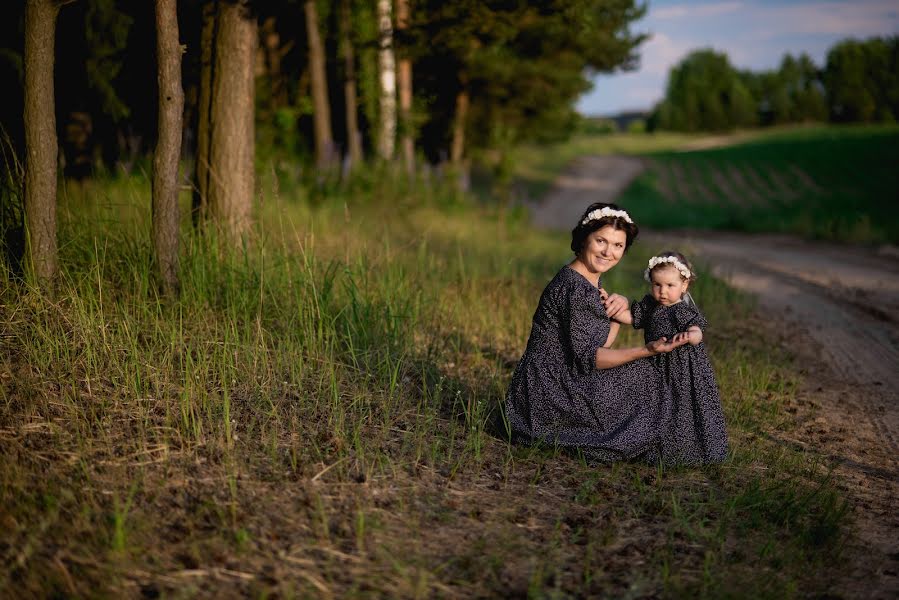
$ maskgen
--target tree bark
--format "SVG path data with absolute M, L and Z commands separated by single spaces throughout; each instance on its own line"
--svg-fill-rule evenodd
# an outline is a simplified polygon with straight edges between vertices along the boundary
M 468 163 L 464 160 L 465 140 L 465 133 L 467 122 L 467 116 L 470 100 L 467 88 L 463 86 L 457 94 L 455 107 L 450 158 L 453 172 L 456 178 L 456 184 L 460 190 L 468 190 L 469 182 Z
M 57 162 L 58 144 L 56 131 L 54 79 L 55 30 L 59 4 L 53 0 L 28 0 L 25 8 L 24 51 L 24 96 L 25 170 L 24 197 L 25 208 L 27 268 L 39 285 L 51 289 L 58 272 L 56 227 Z
M 379 156 L 385 160 L 391 160 L 394 152 L 396 133 L 396 75 L 393 45 L 393 32 L 391 12 L 391 0 L 378 0 L 377 7 L 379 38 L 379 69 L 380 91 L 380 133 L 378 142 Z
M 412 133 L 411 111 L 412 105 L 412 67 L 411 60 L 407 55 L 399 59 L 397 75 L 399 96 L 400 114 L 401 150 L 406 171 L 410 178 L 415 172 L 414 155 L 414 145 Z M 400 31 L 407 29 L 410 17 L 409 0 L 396 0 L 397 28 Z
M 211 83 L 208 206 L 210 216 L 224 235 L 233 242 L 238 242 L 248 232 L 254 187 L 254 101 L 255 97 L 254 62 L 257 34 L 256 20 L 250 10 L 248 0 L 234 2 L 219 2 L 218 7 L 216 39 Z
M 202 9 L 202 25 L 200 45 L 200 76 L 196 115 L 196 145 L 194 169 L 195 173 L 191 215 L 194 227 L 199 227 L 208 217 L 210 142 L 211 129 L 210 122 L 212 91 L 212 83 L 217 25 L 218 1 L 211 0 L 204 3 Z
M 325 59 L 324 50 L 319 30 L 315 0 L 306 0 L 304 7 L 305 11 L 309 56 L 309 67 L 311 78 L 316 156 L 316 166 L 320 169 L 327 169 L 332 165 L 335 156 L 330 117 L 330 109 L 325 71 Z
M 362 162 L 363 156 L 362 151 L 361 136 L 358 125 L 357 111 L 358 107 L 355 67 L 355 55 L 351 32 L 351 13 L 349 0 L 341 0 L 339 20 L 340 24 L 340 35 L 342 47 L 342 54 L 344 65 L 344 87 L 346 111 L 346 123 L 349 158 L 349 168 L 351 169 Z
M 279 109 L 287 105 L 287 90 L 281 68 L 281 62 L 284 52 L 281 46 L 281 39 L 277 29 L 275 17 L 270 16 L 265 19 L 262 25 L 262 33 L 261 37 L 263 46 L 267 78 L 270 85 L 270 94 L 269 105 L 273 113 Z
M 181 83 L 181 50 L 177 17 L 177 0 L 156 0 L 157 59 L 158 71 L 158 138 L 153 160 L 152 201 L 152 234 L 158 271 L 164 294 L 169 295 L 176 293 L 179 287 L 178 274 L 179 231 L 180 222 L 178 201 L 179 187 L 178 177 L 184 102 L 184 95 Z
M 453 165 L 457 167 L 461 165 L 464 154 L 465 132 L 469 102 L 469 95 L 467 90 L 464 86 L 457 94 L 455 106 L 455 112 L 453 122 L 453 128 L 450 159 Z

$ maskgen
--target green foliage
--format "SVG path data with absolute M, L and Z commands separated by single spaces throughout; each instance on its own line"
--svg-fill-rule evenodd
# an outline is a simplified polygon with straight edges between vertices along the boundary
M 635 62 L 635 50 L 645 37 L 629 32 L 628 25 L 643 14 L 644 9 L 629 1 L 589 0 L 546 0 L 539 2 L 465 1 L 447 2 L 432 0 L 415 4 L 410 44 L 415 63 L 417 92 L 430 99 L 431 123 L 424 128 L 433 138 L 430 144 L 445 144 L 453 115 L 452 101 L 460 90 L 467 90 L 471 99 L 470 117 L 465 140 L 476 148 L 490 148 L 497 137 L 493 128 L 514 132 L 515 141 L 531 140 L 556 141 L 568 136 L 579 124 L 573 106 L 576 98 L 589 89 L 588 74 L 632 67 Z
M 754 125 L 756 121 L 755 106 L 751 95 L 735 69 L 731 66 L 726 54 L 707 49 L 695 51 L 689 55 L 671 71 L 664 101 L 660 105 L 653 120 L 655 126 L 661 129 L 690 132 L 701 131 L 721 131 Z
M 754 72 L 748 71 L 736 72 L 729 64 L 726 55 L 707 50 L 696 50 L 671 70 L 665 98 L 656 108 L 650 120 L 651 128 L 685 131 L 717 131 L 750 126 L 825 121 L 829 118 L 833 122 L 894 122 L 899 112 L 899 36 L 888 38 L 874 38 L 865 41 L 845 40 L 831 47 L 823 73 L 805 53 L 796 58 L 786 53 L 777 70 Z
M 894 122 L 899 116 L 899 35 L 888 38 L 874 38 L 866 41 L 846 40 L 836 45 L 829 51 L 824 72 L 824 79 L 832 120 L 840 122 Z

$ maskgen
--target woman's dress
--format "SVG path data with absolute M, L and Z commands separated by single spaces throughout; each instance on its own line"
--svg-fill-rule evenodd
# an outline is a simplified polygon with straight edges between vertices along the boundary
M 526 351 L 516 367 L 507 396 L 506 409 L 509 424 L 516 437 L 535 442 L 544 442 L 583 450 L 589 457 L 604 460 L 625 460 L 638 457 L 653 460 L 658 456 L 661 434 L 670 418 L 671 395 L 658 369 L 650 359 L 639 359 L 614 368 L 597 370 L 595 366 L 596 350 L 605 344 L 611 325 L 598 291 L 585 277 L 565 265 L 545 288 L 534 316 Z
M 689 344 L 681 346 L 668 353 L 651 357 L 672 389 L 674 402 L 672 418 L 663 438 L 662 451 L 665 461 L 684 464 L 718 463 L 725 459 L 728 445 L 725 423 L 716 379 L 704 346 L 702 343 L 694 346 Z M 682 301 L 669 306 L 660 305 L 651 295 L 646 295 L 643 299 L 632 303 L 633 326 L 638 329 L 643 328 L 647 343 L 663 337 L 670 339 L 677 333 L 686 331 L 693 324 L 704 331 L 707 326 L 706 320 L 695 304 Z

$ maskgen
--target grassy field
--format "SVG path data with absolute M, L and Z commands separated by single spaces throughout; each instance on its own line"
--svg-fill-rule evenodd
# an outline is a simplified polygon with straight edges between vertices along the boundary
M 725 404 L 733 453 L 724 465 L 700 469 L 665 469 L 636 464 L 595 466 L 551 448 L 520 448 L 508 444 L 500 415 L 505 388 L 528 335 L 531 315 L 544 285 L 568 258 L 568 239 L 543 233 L 425 186 L 413 189 L 374 173 L 338 195 L 309 200 L 303 191 L 268 188 L 259 206 L 258 232 L 244 250 L 228 250 L 184 231 L 181 299 L 158 299 L 149 269 L 148 183 L 136 178 L 69 189 L 60 206 L 63 281 L 55 299 L 23 286 L 4 270 L 0 278 L 0 597 L 296 597 L 786 597 L 822 593 L 842 571 L 841 545 L 848 534 L 846 508 L 822 459 L 775 441 L 789 427 L 799 377 L 786 357 L 750 326 L 747 301 L 710 276 L 700 280 L 694 293 L 713 325 L 707 338 Z M 638 243 L 605 285 L 632 296 L 642 293 L 641 270 L 646 258 Z
M 591 154 L 629 154 L 644 157 L 647 168 L 618 199 L 644 224 L 656 228 L 720 229 L 793 233 L 805 237 L 865 243 L 899 243 L 899 126 L 811 126 L 738 132 L 728 136 L 706 137 L 671 134 L 627 134 L 582 136 L 555 147 L 530 147 L 522 151 L 517 177 L 523 194 L 533 199 L 539 198 L 565 166 L 576 157 Z

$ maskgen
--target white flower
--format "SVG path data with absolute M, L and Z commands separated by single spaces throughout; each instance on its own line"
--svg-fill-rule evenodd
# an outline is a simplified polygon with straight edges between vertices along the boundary
M 633 221 L 627 212 L 623 210 L 616 210 L 608 207 L 604 207 L 601 209 L 597 209 L 590 212 L 586 216 L 582 221 L 582 224 L 586 224 L 591 221 L 600 219 L 604 217 L 618 217 L 629 223 L 633 223 Z
M 647 268 L 644 273 L 644 278 L 648 281 L 650 281 L 650 273 L 652 269 L 661 264 L 670 264 L 676 268 L 683 278 L 690 279 L 691 276 L 691 272 L 687 266 L 674 256 L 654 256 L 649 260 Z

